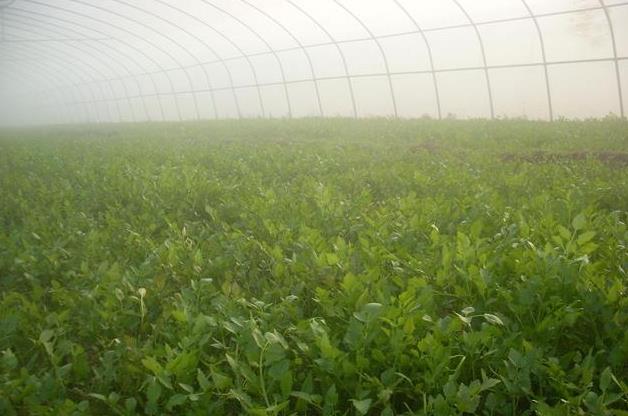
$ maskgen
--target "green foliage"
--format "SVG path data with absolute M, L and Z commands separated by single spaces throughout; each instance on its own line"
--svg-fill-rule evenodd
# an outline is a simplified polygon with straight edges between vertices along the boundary
M 294 120 L 70 127 L 0 132 L 0 415 L 164 414 L 343 415 L 628 415 L 628 308 L 626 269 L 628 170 L 619 155 L 628 148 L 628 126 L 621 120 L 545 123 L 518 121 Z

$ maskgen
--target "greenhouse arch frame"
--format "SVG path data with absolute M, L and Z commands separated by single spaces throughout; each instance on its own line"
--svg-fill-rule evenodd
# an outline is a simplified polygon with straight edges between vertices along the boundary
M 450 24 L 426 24 L 426 17 L 416 12 L 417 3 L 406 0 L 363 2 L 352 0 L 323 0 L 324 8 L 354 28 L 346 34 L 314 12 L 312 3 L 301 0 L 249 1 L 196 0 L 184 3 L 161 0 L 134 2 L 127 0 L 62 0 L 53 4 L 37 0 L 0 0 L 0 23 L 2 27 L 0 68 L 2 83 L 0 94 L 4 123 L 10 123 L 18 111 L 43 123 L 126 122 L 262 117 L 347 116 L 419 117 L 424 114 L 440 119 L 449 116 L 497 118 L 510 115 L 554 120 L 565 115 L 556 101 L 569 86 L 556 87 L 564 67 L 577 74 L 581 68 L 595 68 L 609 93 L 605 96 L 603 112 L 625 117 L 628 73 L 628 39 L 628 1 L 554 1 L 556 9 L 543 10 L 538 0 L 512 0 L 507 2 L 518 12 L 497 17 L 483 16 L 470 0 L 446 0 L 450 11 L 459 17 Z M 574 34 L 573 51 L 578 51 L 577 39 L 592 37 L 596 50 L 562 60 L 556 34 L 547 27 L 552 20 L 570 21 L 580 16 L 591 16 L 579 30 L 595 21 L 593 35 Z M 498 62 L 503 57 L 491 49 L 500 35 L 511 36 L 507 25 L 533 26 L 534 39 L 526 37 L 535 58 Z M 508 77 L 496 81 L 504 71 L 530 71 L 540 88 L 503 93 Z M 450 35 L 473 46 L 447 52 L 467 56 L 472 65 L 448 64 L 443 57 L 443 39 Z M 471 86 L 479 103 L 452 103 L 450 91 L 457 82 Z M 537 114 L 503 110 L 503 103 L 522 102 L 521 93 L 529 93 Z M 397 15 L 398 26 L 392 18 L 383 30 L 361 4 L 371 4 L 385 16 Z M 421 66 L 398 61 L 400 56 L 420 51 L 422 58 Z M 369 82 L 381 103 L 365 97 Z M 334 55 L 336 70 L 321 70 Z M 477 113 L 449 109 L 466 105 Z M 411 39 L 410 47 L 388 45 Z M 473 81 L 454 81 L 457 73 Z M 315 31 L 317 36 L 308 36 L 305 30 Z M 298 31 L 297 24 L 309 25 Z M 585 112 L 575 117 L 590 116 Z

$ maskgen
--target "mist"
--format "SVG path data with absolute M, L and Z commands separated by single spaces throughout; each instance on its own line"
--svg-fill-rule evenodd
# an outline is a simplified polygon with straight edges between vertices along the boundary
M 30 0 L 0 1 L 0 124 L 7 125 L 101 122 L 124 122 L 229 118 L 335 117 L 466 118 L 523 117 L 531 119 L 584 118 L 623 114 L 628 96 L 628 2 L 580 0 L 421 1 L 401 0 L 246 1 L 206 0 L 175 2 L 156 0 L 60 0 L 53 2 Z

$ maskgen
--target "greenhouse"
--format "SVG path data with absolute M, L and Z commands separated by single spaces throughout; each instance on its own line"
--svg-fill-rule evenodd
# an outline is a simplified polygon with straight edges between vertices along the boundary
M 527 117 L 532 119 L 583 118 L 613 114 L 624 116 L 628 79 L 628 3 L 619 1 L 576 0 L 406 1 L 235 1 L 190 1 L 179 4 L 165 1 L 62 1 L 2 1 L 2 114 L 4 123 L 60 123 L 183 120 L 264 117 L 401 117 L 464 118 Z
M 628 120 L 628 0 L 0 0 L 0 415 L 589 415 L 628 415 Z

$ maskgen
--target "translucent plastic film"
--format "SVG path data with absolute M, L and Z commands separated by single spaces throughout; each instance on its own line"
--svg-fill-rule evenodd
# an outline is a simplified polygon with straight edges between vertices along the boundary
M 0 124 L 119 122 L 264 117 L 449 117 L 468 118 L 523 117 L 541 119 L 601 117 L 610 114 L 625 116 L 628 78 L 628 2 L 611 0 L 339 0 L 62 0 L 0 0 Z

